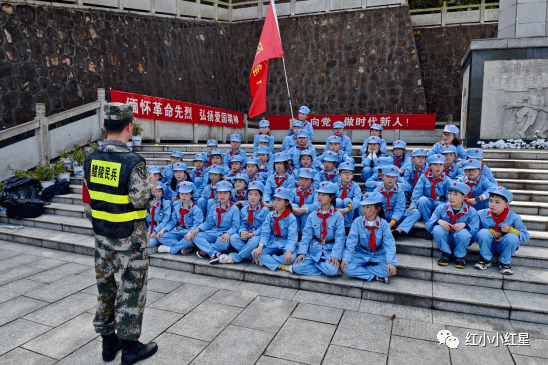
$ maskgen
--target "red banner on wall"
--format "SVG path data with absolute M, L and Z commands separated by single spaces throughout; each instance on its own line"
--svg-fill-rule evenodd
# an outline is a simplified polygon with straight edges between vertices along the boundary
M 421 130 L 435 130 L 435 114 L 390 114 L 388 115 L 309 115 L 307 119 L 315 129 L 332 129 L 334 122 L 339 121 L 344 122 L 347 129 L 367 129 L 373 124 L 380 124 L 384 129 Z M 267 116 L 270 123 L 270 129 L 277 130 L 288 129 L 291 116 Z
M 160 98 L 137 94 L 123 92 L 110 89 L 111 101 L 124 103 L 132 105 L 134 118 L 158 120 L 172 122 L 192 123 L 209 125 L 213 126 L 237 128 L 244 128 L 243 115 L 242 113 L 206 106 L 167 99 Z

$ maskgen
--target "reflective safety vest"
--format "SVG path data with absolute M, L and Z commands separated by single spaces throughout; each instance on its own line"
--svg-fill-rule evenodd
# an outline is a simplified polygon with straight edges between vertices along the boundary
M 135 210 L 132 205 L 128 190 L 130 175 L 133 168 L 144 159 L 140 156 L 132 152 L 109 152 L 95 151 L 87 157 L 84 163 L 85 178 L 89 194 L 93 228 L 95 233 L 110 238 L 124 238 L 130 236 L 134 229 L 134 222 L 146 219 L 146 210 Z

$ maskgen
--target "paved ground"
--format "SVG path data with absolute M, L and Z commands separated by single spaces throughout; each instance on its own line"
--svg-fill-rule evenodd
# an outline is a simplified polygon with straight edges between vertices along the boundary
M 518 364 L 548 364 L 548 326 L 431 310 L 243 282 L 152 267 L 149 272 L 149 288 L 141 341 L 155 340 L 159 345 L 159 352 L 143 364 L 308 364 Z M 0 240 L 0 364 L 102 364 L 100 357 L 101 342 L 92 325 L 96 291 L 92 257 L 8 242 Z M 455 350 L 438 342 L 437 335 L 440 330 L 450 331 L 460 342 Z M 505 347 L 504 341 L 515 345 Z M 119 354 L 114 363 L 121 362 Z M 447 343 L 456 342 L 453 337 Z

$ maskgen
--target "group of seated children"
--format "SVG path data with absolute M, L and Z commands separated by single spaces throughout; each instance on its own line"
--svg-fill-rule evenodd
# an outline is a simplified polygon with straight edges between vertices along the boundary
M 274 139 L 270 134 L 268 120 L 260 120 L 260 133 L 254 137 L 253 155 L 249 155 L 240 148 L 242 137 L 236 134 L 230 136 L 231 148 L 223 153 L 214 139 L 207 142 L 208 153 L 194 155 L 194 168 L 190 173 L 181 151 L 173 151 L 170 164 L 162 170 L 159 166 L 150 166 L 149 170 L 159 182 L 156 189 L 157 202 L 149 211 L 146 218 L 150 236 L 149 247 L 158 247 L 158 252 L 190 254 L 194 249 L 200 258 L 208 258 L 210 263 L 231 264 L 247 260 L 271 270 L 279 269 L 305 275 L 337 275 L 343 272 L 349 276 L 388 283 L 388 278 L 396 273 L 397 262 L 395 237 L 406 236 L 417 222 L 422 219 L 426 228 L 425 238 L 434 239 L 440 250 L 438 265 L 447 266 L 452 259 L 456 268 L 464 268 L 467 247 L 477 240 L 480 247 L 480 259 L 474 267 L 483 271 L 489 267 L 494 253 L 500 254 L 499 267 L 502 274 L 512 274 L 511 259 L 521 243 L 529 240 L 529 235 L 519 216 L 508 210 L 513 194 L 497 183 L 488 167 L 483 164 L 481 149 L 464 150 L 457 137 L 458 127 L 447 125 L 440 140 L 431 150 L 417 149 L 408 154 L 405 141 L 398 140 L 393 143 L 392 153 L 388 156 L 381 125 L 371 125 L 371 137 L 366 139 L 361 149 L 363 169 L 361 175 L 365 191 L 354 181 L 355 161 L 351 156 L 352 144 L 344 132 L 344 122 L 334 122 L 334 135 L 329 138 L 322 153 L 317 153 L 308 137 L 313 134 L 312 126 L 307 120 L 308 108 L 300 107 L 298 120 L 293 122 L 280 152 L 273 153 Z

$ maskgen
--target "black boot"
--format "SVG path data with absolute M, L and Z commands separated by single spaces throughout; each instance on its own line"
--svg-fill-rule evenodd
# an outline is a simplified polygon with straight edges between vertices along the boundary
M 118 351 L 122 348 L 122 342 L 117 337 L 115 333 L 108 335 L 102 335 L 102 357 L 104 362 L 109 362 L 114 360 L 116 356 Z
M 151 342 L 147 344 L 143 344 L 137 340 L 136 341 L 122 340 L 122 354 L 121 365 L 131 365 L 137 362 L 148 358 L 155 354 L 158 349 L 156 342 Z

